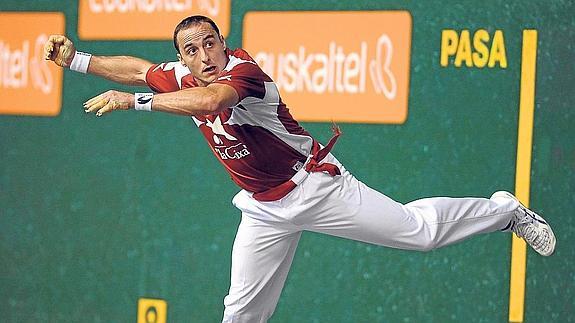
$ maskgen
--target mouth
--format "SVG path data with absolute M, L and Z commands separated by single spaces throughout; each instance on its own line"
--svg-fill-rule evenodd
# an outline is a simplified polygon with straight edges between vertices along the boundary
M 215 72 L 217 68 L 216 66 L 209 66 L 205 68 L 201 71 L 204 73 L 210 74 Z

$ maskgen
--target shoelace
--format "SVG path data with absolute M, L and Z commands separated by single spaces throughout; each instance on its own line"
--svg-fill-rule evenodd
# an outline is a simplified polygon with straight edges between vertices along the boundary
M 550 243 L 550 236 L 547 230 L 543 230 L 539 231 L 535 229 L 538 227 L 538 222 L 535 217 L 526 210 L 521 210 L 526 214 L 522 219 L 515 223 L 514 228 L 515 226 L 516 230 L 514 230 L 518 236 L 523 238 L 533 247 L 537 249 L 548 249 L 544 247 L 549 247 Z

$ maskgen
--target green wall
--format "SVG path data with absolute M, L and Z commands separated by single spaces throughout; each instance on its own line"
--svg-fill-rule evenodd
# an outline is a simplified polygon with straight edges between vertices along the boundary
M 237 189 L 212 155 L 193 122 L 187 118 L 151 113 L 120 112 L 99 119 L 82 111 L 83 101 L 110 88 L 135 91 L 91 76 L 65 72 L 62 113 L 54 118 L 0 116 L 0 322 L 135 322 L 139 297 L 163 298 L 168 302 L 168 322 L 219 322 L 228 285 L 231 248 L 240 214 L 229 202 Z M 545 259 L 528 250 L 525 322 L 575 322 L 575 221 L 572 216 L 575 203 L 575 87 L 574 47 L 575 41 L 575 9 L 572 1 L 400 1 L 266 1 L 242 0 L 232 2 L 231 30 L 227 43 L 232 47 L 241 46 L 242 22 L 245 12 L 265 10 L 409 10 L 413 17 L 412 50 L 408 121 L 403 125 L 341 124 L 344 134 L 335 149 L 336 156 L 361 180 L 401 202 L 429 196 L 488 196 L 498 189 L 514 190 L 522 30 L 535 28 L 539 32 L 531 196 L 531 206 L 548 217 L 558 238 L 557 254 Z M 511 236 L 497 232 L 429 253 L 399 251 L 305 232 L 275 315 L 270 322 L 507 322 Z M 504 31 L 508 65 L 506 69 L 440 67 L 439 58 L 442 29 Z M 0 2 L 0 11 L 62 11 L 66 17 L 66 31 L 80 50 L 106 55 L 123 54 L 139 56 L 156 62 L 175 58 L 170 41 L 88 42 L 77 40 L 77 2 L 4 0 Z M 308 130 L 324 143 L 330 136 L 329 124 L 303 123 Z

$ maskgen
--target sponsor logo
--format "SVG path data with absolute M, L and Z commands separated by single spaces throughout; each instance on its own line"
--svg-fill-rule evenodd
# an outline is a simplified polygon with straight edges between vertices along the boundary
M 193 119 L 199 128 L 203 125 L 207 126 L 213 133 L 214 151 L 220 156 L 222 160 L 236 159 L 240 159 L 250 155 L 250 152 L 245 144 L 241 143 L 237 143 L 238 139 L 226 131 L 219 116 L 217 116 L 213 122 L 207 118 L 205 122 L 199 121 L 197 118 L 193 117 Z
M 140 97 L 136 100 L 138 100 L 138 104 L 144 105 L 151 101 L 152 100 L 152 96 L 151 94 L 146 97 Z
M 227 133 L 222 124 L 221 120 L 219 116 L 217 116 L 213 122 L 208 119 L 206 121 L 206 126 L 210 128 L 214 134 L 214 135 L 218 135 L 222 136 L 226 139 L 232 141 L 237 141 L 237 139 L 233 136 L 231 134 Z M 222 141 L 220 140 L 215 140 L 216 144 L 220 143 Z
M 78 33 L 81 39 L 113 39 L 117 40 L 136 39 L 150 39 L 165 40 L 172 39 L 174 29 L 179 22 L 186 17 L 194 14 L 207 15 L 215 21 L 223 35 L 228 35 L 230 20 L 231 0 L 81 0 L 79 4 Z
M 218 80 L 222 80 L 231 81 L 232 77 L 231 75 L 225 75 L 220 77 L 219 76 Z
M 297 161 L 292 167 L 292 169 L 296 171 L 296 172 L 302 169 L 304 164 L 300 161 Z
M 402 123 L 407 119 L 411 35 L 412 19 L 408 11 L 381 11 L 374 12 L 252 12 L 247 14 L 244 23 L 244 46 L 260 66 L 276 83 L 284 101 L 298 119 L 308 121 L 331 121 L 381 123 Z
M 249 155 L 250 155 L 250 153 L 246 146 L 242 143 L 228 147 L 224 146 L 216 146 L 214 147 L 215 149 L 223 160 L 230 159 L 240 159 Z
M 45 61 L 43 57 L 43 47 L 50 34 L 63 34 L 65 25 L 64 15 L 60 13 L 0 13 L 0 90 L 2 97 L 0 104 L 0 114 L 10 114 L 48 116 L 54 116 L 59 114 L 61 107 L 62 69 L 51 62 Z M 14 26 L 19 26 L 17 34 L 13 31 Z
M 503 69 L 507 68 L 507 60 L 503 32 L 502 30 L 495 30 L 492 38 L 490 33 L 484 29 L 479 29 L 471 35 L 469 30 L 463 30 L 459 33 L 455 30 L 450 29 L 442 30 L 441 43 L 441 50 L 440 65 L 445 68 L 452 62 L 455 67 L 461 67 L 464 63 L 466 67 L 473 67 L 482 68 L 486 66 L 493 69 L 497 65 Z
M 167 323 L 167 301 L 160 299 L 154 299 L 140 298 L 138 301 L 138 312 L 137 323 Z

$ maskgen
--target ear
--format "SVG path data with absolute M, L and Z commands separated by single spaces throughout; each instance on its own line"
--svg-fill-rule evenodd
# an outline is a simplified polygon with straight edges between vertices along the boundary
M 177 55 L 177 57 L 180 63 L 184 66 L 186 66 L 186 65 L 179 52 Z
M 226 44 L 225 39 L 221 34 L 220 36 L 220 41 L 222 42 L 224 50 L 226 50 Z

